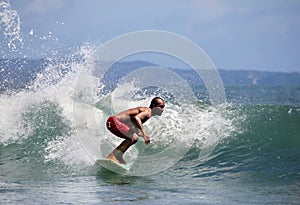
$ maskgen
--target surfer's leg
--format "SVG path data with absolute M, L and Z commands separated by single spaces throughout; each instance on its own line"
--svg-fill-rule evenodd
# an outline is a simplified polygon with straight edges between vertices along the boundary
M 116 148 L 107 156 L 107 159 L 109 159 L 119 163 L 126 164 L 126 162 L 123 157 L 123 155 L 128 149 L 131 146 L 137 142 L 137 140 L 133 140 L 129 138 L 127 138 Z
M 133 132 L 128 125 L 125 124 L 119 121 L 117 117 L 111 116 L 107 121 L 107 129 L 111 132 L 118 137 L 125 139 L 122 143 L 109 154 L 106 158 L 119 163 L 126 163 L 123 157 L 124 152 L 132 145 L 136 142 L 133 142 L 130 136 L 133 136 L 134 133 Z

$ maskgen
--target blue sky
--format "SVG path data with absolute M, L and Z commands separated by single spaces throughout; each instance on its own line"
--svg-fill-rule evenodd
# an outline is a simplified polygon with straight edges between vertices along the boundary
M 16 10 L 20 16 L 22 37 L 26 48 L 23 52 L 30 57 L 36 57 L 46 55 L 45 46 L 47 51 L 66 50 L 74 46 L 79 46 L 85 43 L 98 45 L 118 36 L 130 32 L 141 30 L 160 30 L 172 32 L 183 36 L 194 42 L 206 52 L 218 69 L 248 69 L 278 71 L 300 71 L 300 0 L 198 0 L 176 1 L 167 0 L 163 1 L 154 0 L 150 1 L 135 0 L 123 1 L 109 0 L 105 1 L 99 0 L 29 0 L 25 1 L 11 0 L 10 2 L 12 9 Z

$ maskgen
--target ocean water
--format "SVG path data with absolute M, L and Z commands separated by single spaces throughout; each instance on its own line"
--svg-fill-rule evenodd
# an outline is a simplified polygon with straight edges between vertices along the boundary
M 49 57 L 41 70 L 26 81 L 24 86 L 6 86 L 18 84 L 23 72 L 14 74 L 20 78 L 8 78 L 7 74 L 10 68 L 1 69 L 0 122 L 0 204 L 7 204 L 300 204 L 300 85 L 286 86 L 234 85 L 225 85 L 226 103 L 212 107 L 205 87 L 198 84 L 189 85 L 177 75 L 166 69 L 157 70 L 165 83 L 159 86 L 140 86 L 139 78 L 143 79 L 143 69 L 132 73 L 122 80 L 100 81 L 99 71 L 103 67 L 90 59 L 95 50 L 95 46 L 87 44 L 73 50 L 63 58 L 55 56 Z M 101 167 L 95 163 L 96 159 L 105 157 L 121 140 L 106 131 L 105 122 L 108 116 L 133 106 L 147 106 L 155 94 L 166 98 L 166 109 L 161 117 L 153 117 L 144 125 L 151 138 L 151 145 L 145 145 L 142 140 L 128 150 L 124 157 L 132 166 L 127 174 L 116 173 Z M 23 40 L 20 31 L 20 20 L 7 1 L 2 1 L 1 16 L 14 17 L 0 19 L 6 28 L 14 27 L 13 32 L 7 29 L 4 34 L 7 38 L 7 46 L 15 52 L 22 51 Z M 13 65 L 14 59 L 7 59 L 7 65 Z M 200 92 L 194 96 L 195 90 Z
M 69 119 L 67 120 L 63 110 L 59 104 L 43 100 L 32 105 L 28 104 L 19 106 L 24 112 L 20 118 L 7 107 L 19 107 L 9 102 L 9 98 L 15 98 L 16 96 L 5 97 L 1 95 L 1 109 L 0 181 L 1 193 L 0 198 L 1 204 L 114 204 L 257 204 L 298 204 L 300 195 L 300 151 L 299 126 L 300 118 L 299 107 L 295 105 L 227 105 L 226 117 L 230 118 L 225 124 L 232 129 L 220 127 L 220 139 L 211 153 L 203 158 L 199 158 L 203 145 L 209 138 L 203 140 L 203 135 L 213 135 L 214 117 L 210 122 L 200 116 L 190 115 L 200 121 L 198 129 L 202 129 L 201 125 L 207 127 L 197 134 L 196 138 L 190 139 L 183 135 L 182 147 L 192 143 L 187 152 L 182 155 L 178 162 L 166 169 L 160 170 L 159 166 L 149 168 L 153 171 L 144 176 L 146 170 L 140 169 L 140 176 L 119 174 L 104 169 L 94 163 L 93 152 L 98 153 L 101 158 L 100 144 L 92 145 L 98 142 L 79 137 Z M 170 139 L 157 139 L 153 138 L 152 146 L 148 147 L 141 142 L 138 146 L 142 149 L 140 153 L 130 153 L 130 155 L 143 155 L 153 160 L 154 152 L 160 152 L 166 148 L 160 145 L 170 146 Z M 209 106 L 199 105 L 199 114 L 207 115 L 206 110 Z M 164 157 L 161 163 L 168 163 L 175 159 L 172 154 L 169 159 Z M 165 128 L 171 137 L 176 137 L 177 132 Z M 107 132 L 105 140 L 116 140 Z M 154 128 L 156 132 L 149 131 L 153 136 L 161 131 Z M 182 151 L 179 147 L 173 149 L 175 153 Z M 82 144 L 93 143 L 83 149 Z M 95 140 L 102 137 L 94 135 Z M 174 117 L 177 113 L 167 114 Z M 165 115 L 169 111 L 166 107 Z M 5 103 L 9 103 L 5 109 Z M 142 161 L 139 165 L 143 167 Z

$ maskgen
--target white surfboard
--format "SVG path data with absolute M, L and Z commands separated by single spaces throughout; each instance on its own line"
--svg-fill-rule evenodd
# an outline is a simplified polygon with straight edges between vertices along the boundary
M 124 164 L 120 164 L 111 160 L 103 158 L 104 159 L 98 159 L 96 162 L 96 163 L 105 168 L 111 171 L 118 173 L 125 173 L 129 171 L 130 167 L 128 165 Z

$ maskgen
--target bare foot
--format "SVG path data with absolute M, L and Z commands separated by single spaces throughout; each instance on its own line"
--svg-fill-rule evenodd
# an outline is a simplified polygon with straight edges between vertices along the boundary
M 112 154 L 110 154 L 105 158 L 108 159 L 117 163 L 122 163 Z

